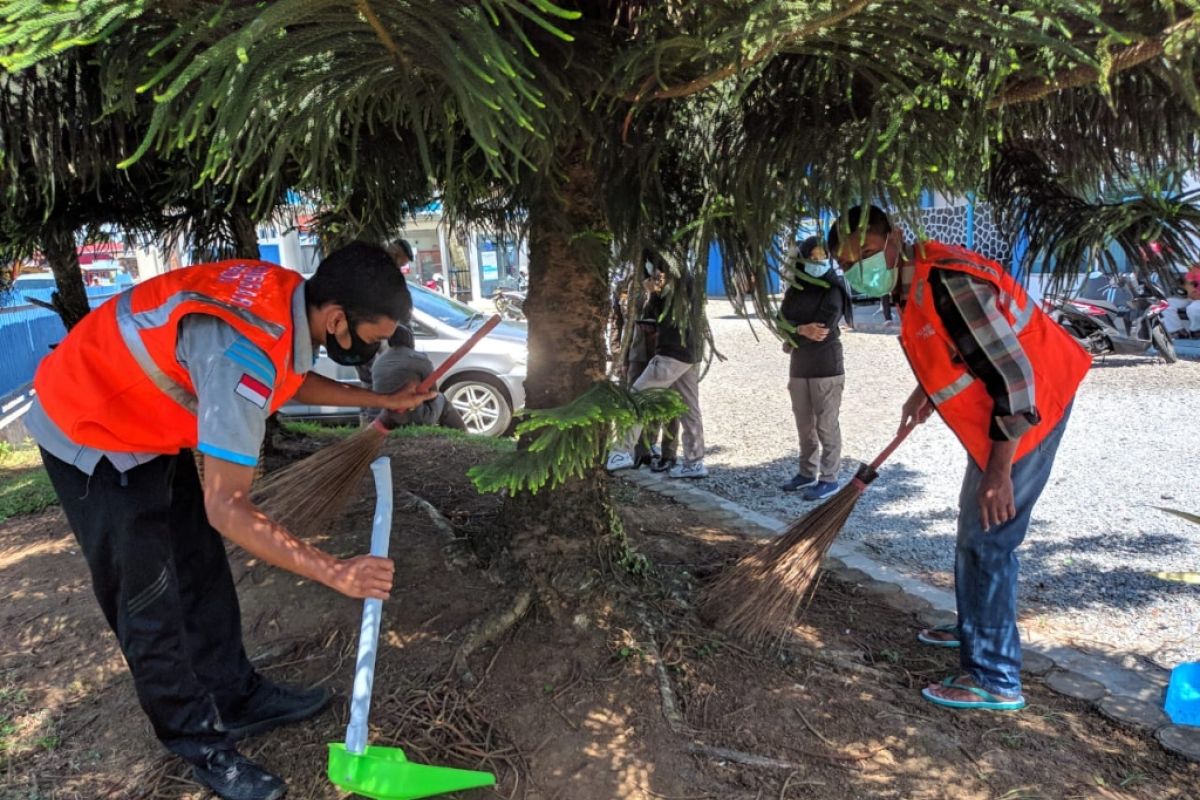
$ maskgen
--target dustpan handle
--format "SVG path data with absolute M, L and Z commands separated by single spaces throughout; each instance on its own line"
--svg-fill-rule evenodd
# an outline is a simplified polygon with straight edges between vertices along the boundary
M 353 754 L 362 754 L 366 748 L 368 736 L 368 721 L 382 611 L 382 599 L 365 599 L 363 607 L 354 681 L 352 692 L 349 722 L 346 733 L 346 750 Z M 392 526 L 393 499 L 390 457 L 380 457 L 371 464 L 377 496 L 371 536 L 370 555 L 387 558 Z

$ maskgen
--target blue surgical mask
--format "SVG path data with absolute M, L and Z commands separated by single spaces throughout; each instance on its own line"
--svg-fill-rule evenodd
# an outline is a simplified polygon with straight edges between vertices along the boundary
M 829 268 L 828 264 L 821 262 L 806 262 L 802 265 L 804 270 L 810 277 L 819 277 L 825 274 Z
M 851 288 L 860 293 L 869 297 L 882 297 L 890 293 L 895 286 L 898 277 L 897 270 L 889 269 L 885 252 L 881 251 L 871 256 L 861 260 L 845 272 L 846 279 Z

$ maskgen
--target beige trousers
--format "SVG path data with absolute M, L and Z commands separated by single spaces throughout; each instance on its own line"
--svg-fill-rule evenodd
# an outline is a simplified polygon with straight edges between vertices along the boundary
M 632 387 L 635 391 L 656 388 L 671 388 L 678 392 L 688 408 L 681 421 L 684 461 L 689 462 L 702 461 L 705 448 L 703 426 L 699 398 L 699 366 L 663 356 L 654 356 Z M 620 447 L 620 452 L 631 453 L 642 434 L 642 426 L 637 426 L 627 434 Z
M 840 466 L 842 443 L 839 418 L 845 375 L 821 378 L 790 378 L 788 385 L 800 446 L 800 473 L 810 477 L 819 477 L 821 481 L 836 482 Z

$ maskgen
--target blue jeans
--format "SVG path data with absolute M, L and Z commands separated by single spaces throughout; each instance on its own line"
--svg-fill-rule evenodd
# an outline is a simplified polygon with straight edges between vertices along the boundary
M 955 572 L 961 669 L 984 689 L 993 693 L 1011 695 L 1020 693 L 1021 646 L 1017 623 L 1017 587 L 1019 564 L 1015 551 L 1025 538 L 1034 507 L 1046 484 L 1071 410 L 1069 405 L 1054 430 L 1030 453 L 1012 466 L 1012 479 L 1016 516 L 1002 525 L 983 531 L 977 497 L 984 472 L 973 461 L 969 461 L 960 496 Z

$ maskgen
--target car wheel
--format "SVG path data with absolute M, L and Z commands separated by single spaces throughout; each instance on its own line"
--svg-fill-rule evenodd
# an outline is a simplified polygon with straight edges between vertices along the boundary
M 512 421 L 512 409 L 507 394 L 496 380 L 482 376 L 465 376 L 445 388 L 444 393 L 447 399 L 460 414 L 470 434 L 494 437 L 503 435 L 508 429 Z

